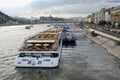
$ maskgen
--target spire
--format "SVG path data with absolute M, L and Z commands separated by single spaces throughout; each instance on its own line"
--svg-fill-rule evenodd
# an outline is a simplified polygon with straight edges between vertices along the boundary
M 52 18 L 52 17 L 51 13 L 49 17 Z

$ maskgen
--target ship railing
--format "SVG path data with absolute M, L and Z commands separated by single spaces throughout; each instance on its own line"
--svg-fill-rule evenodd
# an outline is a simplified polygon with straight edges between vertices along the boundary
M 40 53 L 40 54 L 44 53 L 48 54 L 46 53 L 58 53 L 60 51 L 58 50 L 56 51 L 31 51 L 33 52 L 29 51 L 19 51 L 19 53 Z

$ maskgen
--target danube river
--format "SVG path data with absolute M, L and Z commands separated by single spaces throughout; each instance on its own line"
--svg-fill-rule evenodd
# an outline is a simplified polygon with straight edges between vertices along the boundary
M 30 29 L 25 29 L 25 25 L 19 26 L 12 26 L 0 27 L 0 80 L 120 80 L 120 60 L 119 60 L 111 55 L 103 48 L 102 48 L 84 36 L 84 32 L 83 30 L 79 30 L 81 31 L 75 33 L 78 39 L 77 38 L 76 44 L 63 45 L 62 54 L 60 65 L 60 67 L 58 68 L 49 69 L 45 68 L 15 68 L 14 63 L 15 56 L 19 55 L 18 54 L 18 50 L 26 37 L 32 35 L 51 27 L 48 27 L 44 24 L 38 24 L 40 25 L 35 25 Z

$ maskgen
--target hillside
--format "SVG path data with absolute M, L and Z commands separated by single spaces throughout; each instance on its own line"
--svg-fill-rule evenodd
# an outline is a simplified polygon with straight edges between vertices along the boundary
M 0 24 L 4 24 L 8 22 L 13 21 L 14 23 L 15 20 L 9 16 L 0 11 Z

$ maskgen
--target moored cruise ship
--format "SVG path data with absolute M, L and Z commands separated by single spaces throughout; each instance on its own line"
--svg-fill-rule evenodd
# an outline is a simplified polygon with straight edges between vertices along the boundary
M 62 51 L 62 28 L 56 28 L 58 27 L 54 28 L 56 27 L 52 28 L 51 28 L 34 36 L 30 37 L 29 38 L 25 40 L 23 46 L 20 48 L 19 53 L 19 57 L 18 55 L 15 59 L 15 66 L 18 67 L 59 67 L 60 58 Z

